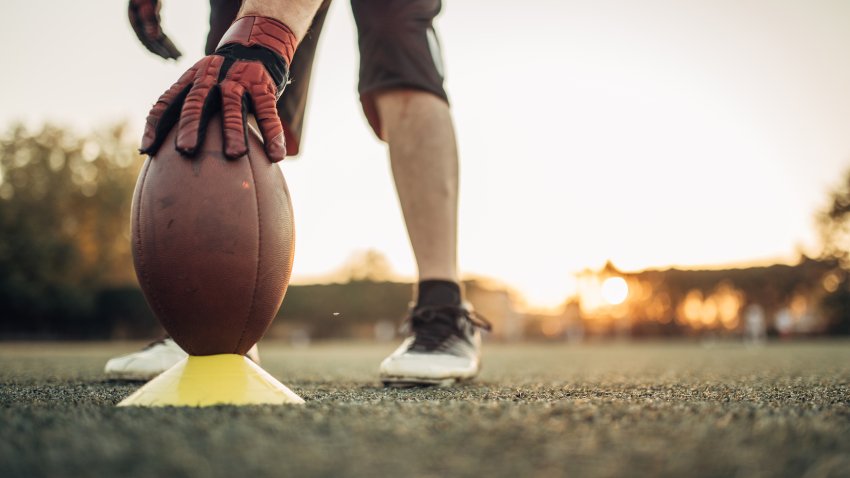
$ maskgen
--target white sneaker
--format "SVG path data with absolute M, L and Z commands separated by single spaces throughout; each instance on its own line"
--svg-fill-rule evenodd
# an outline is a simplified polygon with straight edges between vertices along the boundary
M 108 379 L 121 380 L 149 380 L 167 370 L 188 356 L 171 338 L 165 338 L 150 344 L 140 351 L 126 355 L 113 358 L 106 363 L 104 371 Z M 259 365 L 259 357 L 256 343 L 248 352 L 246 356 Z
M 491 324 L 474 313 L 466 302 L 463 306 L 424 307 L 414 308 L 407 319 L 412 334 L 388 357 L 380 365 L 380 380 L 387 386 L 446 385 L 475 377 L 480 369 L 481 329 L 490 330 Z

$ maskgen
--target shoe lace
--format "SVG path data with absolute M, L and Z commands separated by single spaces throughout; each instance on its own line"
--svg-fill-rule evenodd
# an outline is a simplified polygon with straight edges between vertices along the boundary
M 488 331 L 492 330 L 492 324 L 485 318 L 463 307 L 457 306 L 424 306 L 414 308 L 408 317 L 407 322 L 414 335 L 414 340 L 409 349 L 419 351 L 432 351 L 442 348 L 447 342 L 450 337 L 455 336 L 467 340 L 458 322 L 464 320 L 471 325 Z

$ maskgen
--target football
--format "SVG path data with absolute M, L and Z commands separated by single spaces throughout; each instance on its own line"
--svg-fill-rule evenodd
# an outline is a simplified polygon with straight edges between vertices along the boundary
M 190 355 L 245 354 L 265 333 L 281 305 L 290 278 L 294 249 L 294 223 L 289 193 L 280 168 L 267 159 L 259 133 L 251 126 L 248 130 L 248 154 L 234 161 L 224 157 L 221 116 L 209 120 L 204 147 L 192 158 L 182 157 L 175 148 L 175 127 L 156 154 L 145 161 L 136 184 L 132 206 L 132 251 L 137 277 L 149 305 L 169 335 Z

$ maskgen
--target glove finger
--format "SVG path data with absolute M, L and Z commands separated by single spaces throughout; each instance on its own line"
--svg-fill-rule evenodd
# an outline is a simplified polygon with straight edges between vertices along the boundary
M 249 92 L 252 108 L 264 140 L 264 147 L 270 161 L 275 162 L 283 160 L 286 155 L 286 149 L 283 128 L 277 110 L 277 100 L 272 81 L 263 67 L 260 74 L 265 77 L 265 81 L 251 82 Z
M 276 97 L 273 93 L 267 92 L 260 95 L 254 95 L 252 98 L 257 122 L 264 140 L 264 146 L 268 157 L 271 162 L 277 162 L 283 160 L 286 155 L 286 147 L 283 129 L 280 118 L 278 114 Z
M 161 8 L 161 4 L 155 0 L 145 0 L 146 6 L 141 13 L 143 23 L 143 27 L 151 44 L 156 45 L 156 49 L 163 52 L 159 55 L 166 59 L 176 59 L 181 56 L 180 52 L 176 48 L 168 36 L 163 32 L 159 12 Z
M 181 56 L 181 52 L 176 47 L 167 36 L 163 35 L 156 39 L 152 40 L 143 35 L 138 37 L 143 46 L 151 52 L 165 59 L 177 59 Z
M 247 153 L 246 121 L 247 117 L 247 101 L 244 87 L 240 84 L 230 80 L 226 80 L 221 83 L 223 123 L 222 124 L 225 156 L 231 159 L 239 158 Z
M 181 55 L 181 53 L 167 37 L 163 35 L 161 38 L 151 41 L 144 37 L 140 37 L 141 43 L 151 52 L 165 59 L 178 59 Z
M 203 142 L 207 122 L 215 104 L 209 100 L 215 101 L 219 96 L 210 94 L 213 87 L 217 85 L 218 75 L 224 59 L 220 56 L 211 56 L 206 58 L 206 64 L 199 68 L 195 77 L 192 88 L 186 97 L 181 111 L 176 139 L 176 148 L 182 153 L 190 156 L 195 154 L 198 148 Z
M 142 27 L 142 23 L 140 17 L 139 19 L 138 11 L 133 5 L 131 1 L 128 11 L 128 15 L 129 21 L 134 32 L 139 39 L 139 40 L 143 42 L 147 40 L 145 33 Z
M 183 55 L 170 39 L 167 35 L 163 34 L 160 40 L 161 45 L 169 56 L 165 58 L 178 59 Z
M 133 2 L 130 2 L 128 9 L 128 15 L 131 26 L 135 34 L 141 43 L 149 50 L 157 54 L 160 53 L 151 49 L 151 38 L 149 38 L 144 27 L 144 23 L 140 17 L 138 8 L 135 7 Z
M 171 59 L 172 55 L 165 46 L 158 41 L 149 41 L 145 39 L 140 42 L 149 50 L 149 51 L 165 59 Z
M 142 22 L 140 16 L 139 7 L 136 0 L 130 0 L 128 4 L 128 18 L 132 27 L 138 36 L 141 36 L 142 32 L 141 27 Z
M 154 41 L 149 41 L 145 38 L 140 38 L 141 43 L 151 52 L 165 59 L 178 59 L 181 55 L 181 53 L 166 36 L 162 38 Z
M 201 61 L 182 75 L 158 100 L 152 108 L 147 118 L 140 152 L 152 155 L 156 153 L 168 133 L 177 121 L 182 104 L 192 85 L 193 81 Z
M 161 35 L 161 31 L 159 21 L 158 9 L 159 5 L 155 2 L 151 0 L 131 0 L 131 4 L 135 7 L 141 28 L 149 39 L 155 39 Z
M 142 0 L 138 2 L 130 1 L 128 8 L 128 15 L 132 29 L 143 46 L 149 51 L 165 59 L 177 59 L 181 55 L 179 51 L 162 31 L 159 22 L 158 16 L 155 9 L 151 7 L 149 0 Z M 141 6 L 136 6 L 137 2 Z

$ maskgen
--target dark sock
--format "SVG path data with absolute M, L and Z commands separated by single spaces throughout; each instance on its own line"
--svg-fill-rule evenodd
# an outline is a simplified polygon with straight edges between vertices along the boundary
M 417 307 L 428 306 L 447 306 L 445 305 L 458 306 L 461 304 L 461 290 L 459 284 L 453 281 L 437 280 L 425 280 L 418 283 Z

